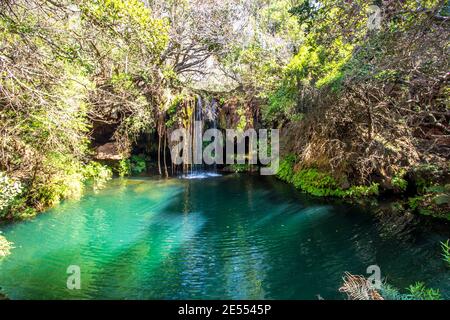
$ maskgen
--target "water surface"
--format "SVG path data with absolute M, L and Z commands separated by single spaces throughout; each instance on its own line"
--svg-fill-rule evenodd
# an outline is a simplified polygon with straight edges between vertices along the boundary
M 345 299 L 338 291 L 344 271 L 363 275 L 369 265 L 379 264 L 383 276 L 393 285 L 403 289 L 415 281 L 423 281 L 430 286 L 439 288 L 445 297 L 449 299 L 450 285 L 450 274 L 440 257 L 439 241 L 444 239 L 443 235 L 411 225 L 398 233 L 399 228 L 392 222 L 383 222 L 364 209 L 306 196 L 274 178 L 231 175 L 204 179 L 176 179 L 164 180 L 146 179 L 114 180 L 103 190 L 97 193 L 89 193 L 79 201 L 68 201 L 30 221 L 0 227 L 3 233 L 16 247 L 10 256 L 0 262 L 0 286 L 11 299 L 314 299 L 319 295 L 326 299 Z M 68 275 L 66 271 L 71 264 L 81 268 L 81 290 L 68 290 L 66 284 Z

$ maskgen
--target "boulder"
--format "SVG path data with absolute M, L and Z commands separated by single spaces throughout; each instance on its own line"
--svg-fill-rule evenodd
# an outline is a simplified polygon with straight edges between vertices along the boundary
M 116 143 L 114 142 L 109 142 L 96 148 L 96 154 L 95 159 L 98 160 L 122 160 L 124 157 L 123 153 L 120 152 L 118 147 Z

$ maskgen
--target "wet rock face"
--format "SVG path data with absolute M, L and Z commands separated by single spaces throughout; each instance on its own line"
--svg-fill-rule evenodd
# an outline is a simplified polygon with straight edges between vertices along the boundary
M 280 137 L 280 153 L 282 157 L 291 153 L 300 153 L 303 147 L 302 143 L 304 143 L 306 137 L 302 136 L 304 132 L 304 125 L 300 122 L 293 122 L 288 124 L 281 128 Z
M 117 145 L 115 142 L 108 142 L 110 143 L 103 144 L 96 148 L 96 154 L 95 159 L 98 160 L 121 160 L 125 157 L 121 154 Z
M 117 124 L 113 124 L 95 121 L 92 123 L 93 127 L 91 135 L 91 142 L 95 152 L 94 160 L 106 161 L 113 160 L 115 161 L 124 159 L 123 151 L 122 153 L 117 143 L 114 138 L 114 134 L 117 129 Z
M 258 102 L 243 102 L 236 98 L 230 98 L 225 104 L 221 105 L 218 111 L 218 127 L 222 129 L 238 129 L 246 130 L 252 128 L 256 129 L 260 126 L 259 119 Z
M 118 123 L 108 123 L 96 121 L 93 121 L 92 124 L 91 140 L 94 146 L 97 146 L 105 144 L 112 141 L 113 140 L 113 136 L 116 131 L 118 127 Z

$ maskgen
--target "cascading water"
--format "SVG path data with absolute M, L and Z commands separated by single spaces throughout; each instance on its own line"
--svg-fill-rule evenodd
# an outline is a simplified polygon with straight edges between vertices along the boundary
M 209 120 L 211 121 L 212 125 L 212 129 L 216 130 L 217 128 L 217 120 L 218 116 L 217 107 L 217 102 L 213 97 L 209 106 L 208 110 L 210 110 L 209 116 L 210 116 Z M 215 163 L 214 162 L 213 167 L 214 172 L 217 172 L 217 164 Z M 215 143 L 218 143 L 218 141 L 215 141 Z
M 197 102 L 195 106 L 194 115 L 194 124 L 192 141 L 194 142 L 192 144 L 193 148 L 192 150 L 193 154 L 193 163 L 191 167 L 191 175 L 198 174 L 202 169 L 202 158 L 201 151 L 203 131 L 203 101 L 201 96 L 197 96 Z
M 204 104 L 203 98 L 199 95 L 197 97 L 197 101 L 195 105 L 192 134 L 192 158 L 193 162 L 190 168 L 189 174 L 184 174 L 181 178 L 188 179 L 202 179 L 204 178 L 220 176 L 217 172 L 217 167 L 215 163 L 212 168 L 205 169 L 202 158 L 203 140 L 202 141 L 206 121 L 210 124 L 212 129 L 217 129 L 217 102 L 213 97 L 209 103 Z M 204 112 L 207 117 L 204 117 Z

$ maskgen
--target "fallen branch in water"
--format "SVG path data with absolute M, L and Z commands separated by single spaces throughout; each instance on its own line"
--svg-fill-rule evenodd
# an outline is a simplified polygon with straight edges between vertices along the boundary
M 351 274 L 347 272 L 343 278 L 344 283 L 340 289 L 339 287 L 339 291 L 347 294 L 349 300 L 385 300 L 376 290 L 372 288 L 370 283 L 365 277 Z

